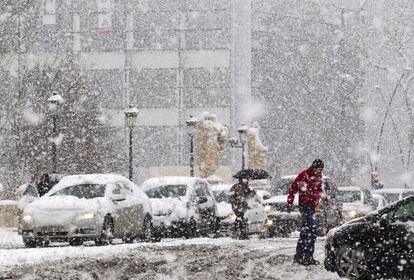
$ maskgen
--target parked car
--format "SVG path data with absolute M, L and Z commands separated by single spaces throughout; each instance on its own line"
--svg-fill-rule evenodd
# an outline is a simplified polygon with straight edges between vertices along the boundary
M 343 220 L 346 221 L 363 216 L 372 211 L 377 209 L 378 203 L 373 197 L 369 189 L 365 188 L 357 187 L 354 186 L 350 187 L 339 187 L 337 194 L 337 201 L 342 203 L 342 212 Z
M 256 193 L 259 199 L 263 205 L 265 204 L 266 200 L 270 199 L 272 195 L 271 195 L 270 191 L 262 190 L 256 190 Z
M 212 191 L 208 182 L 200 178 L 194 177 L 186 177 L 172 176 L 170 177 L 155 177 L 147 180 L 139 187 L 148 195 L 152 207 L 153 223 L 155 230 L 157 236 L 184 236 L 188 238 L 200 235 L 208 235 L 216 232 L 218 224 L 217 207 Z
M 233 225 L 236 219 L 236 215 L 233 213 L 232 208 L 230 201 L 230 190 L 232 186 L 231 184 L 223 184 L 212 186 L 213 193 L 217 204 L 218 215 L 220 219 L 219 232 L 223 235 L 227 236 L 231 236 L 232 234 Z M 248 200 L 248 204 L 249 208 L 245 214 L 245 218 L 247 218 L 247 222 L 248 234 L 254 233 L 261 234 L 264 232 L 264 222 L 266 217 L 264 207 L 260 198 L 256 193 L 256 196 Z
M 133 183 L 121 175 L 109 174 L 89 174 L 87 175 L 74 175 L 65 177 L 46 194 L 25 207 L 22 220 L 22 237 L 26 247 L 33 247 L 43 244 L 47 244 L 51 241 L 68 241 L 70 245 L 79 245 L 88 240 L 94 240 L 97 245 L 103 245 L 111 243 L 113 238 L 121 238 L 128 243 L 137 237 L 142 237 L 146 240 L 153 240 L 153 233 L 151 209 L 148 197 Z
M 22 222 L 22 216 L 24 208 L 29 204 L 39 197 L 38 191 L 35 183 L 29 182 L 31 183 L 26 183 L 18 187 L 15 193 L 17 200 L 17 224 L 18 234 L 22 235 L 21 234 Z M 53 173 L 54 174 L 49 174 L 49 181 L 50 179 L 51 188 L 58 183 L 60 179 L 65 176 L 61 174 L 57 174 Z
M 272 236 L 276 235 L 287 236 L 291 233 L 299 228 L 301 221 L 301 217 L 297 203 L 297 199 L 298 195 L 295 196 L 294 209 L 289 214 L 287 211 L 287 197 L 289 189 L 296 177 L 296 175 L 282 176 L 272 187 L 271 190 L 272 197 L 266 201 L 265 208 L 267 215 L 266 227 L 267 229 L 268 235 Z M 316 217 L 318 225 L 318 235 L 325 235 L 329 229 L 333 228 L 341 223 L 341 212 L 340 205 L 336 201 L 336 194 L 337 190 L 335 182 L 329 177 L 323 175 L 323 188 L 326 194 L 332 198 L 332 203 L 328 204 L 324 203 L 321 199 L 321 211 L 315 215 Z
M 273 196 L 265 201 L 265 210 L 266 214 L 265 227 L 265 237 L 271 237 L 278 236 L 285 237 L 289 236 L 292 232 L 296 230 L 300 227 L 301 219 L 301 215 L 299 211 L 298 200 L 298 196 L 295 196 L 293 207 L 295 208 L 288 212 L 287 195 L 279 195 L 277 196 Z
M 398 188 L 382 188 L 384 189 L 374 190 L 371 192 L 374 194 L 379 194 L 383 196 L 387 202 L 388 203 L 392 203 L 414 194 L 414 189 Z
M 325 267 L 328 271 L 337 272 L 339 276 L 349 279 L 383 279 L 383 277 L 397 279 L 412 279 L 414 271 L 414 195 L 392 204 L 384 208 L 370 213 L 364 217 L 352 220 L 339 227 L 333 229 L 328 233 L 325 248 L 325 259 L 324 263 Z

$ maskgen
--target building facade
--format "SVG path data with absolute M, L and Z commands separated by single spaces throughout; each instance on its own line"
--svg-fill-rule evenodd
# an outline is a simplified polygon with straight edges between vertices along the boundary
M 112 132 L 112 137 L 119 139 L 118 153 L 127 155 L 127 134 L 124 111 L 130 104 L 139 109 L 138 127 L 134 129 L 134 169 L 137 183 L 170 167 L 178 173 L 188 172 L 189 145 L 184 121 L 191 115 L 198 116 L 204 111 L 216 114 L 221 123 L 228 126 L 231 136 L 237 136 L 237 127 L 243 122 L 249 124 L 257 120 L 261 127 L 262 141 L 269 149 L 268 155 L 271 172 L 276 176 L 297 172 L 315 157 L 321 157 L 333 166 L 328 170 L 345 181 L 353 174 L 358 163 L 353 154 L 353 143 L 361 137 L 363 124 L 359 120 L 359 100 L 361 80 L 358 41 L 351 27 L 358 23 L 345 21 L 338 1 L 270 1 L 248 0 L 233 1 L 223 0 L 128 0 L 45 0 L 39 2 L 36 13 L 40 18 L 40 24 L 19 48 L 13 48 L 2 60 L 2 94 L 15 91 L 19 73 L 39 64 L 53 64 L 70 56 L 70 63 L 84 74 L 100 101 L 101 119 Z M 240 168 L 240 150 L 229 147 L 225 149 L 222 161 L 227 171 Z M 124 164 L 119 164 L 119 170 L 103 170 L 126 173 L 127 158 Z M 19 33 L 19 25 L 14 30 Z

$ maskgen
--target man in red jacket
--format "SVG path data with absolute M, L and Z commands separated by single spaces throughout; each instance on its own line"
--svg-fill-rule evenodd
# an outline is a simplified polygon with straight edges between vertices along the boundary
M 302 217 L 302 222 L 300 232 L 300 236 L 297 245 L 294 260 L 303 265 L 316 265 L 320 263 L 313 258 L 314 248 L 317 235 L 317 226 L 314 215 L 320 208 L 319 201 L 322 196 L 328 203 L 328 199 L 323 191 L 322 184 L 322 171 L 324 167 L 323 161 L 319 159 L 315 159 L 309 168 L 304 170 L 298 174 L 296 178 L 290 187 L 287 201 L 291 209 L 294 199 L 296 193 L 299 192 L 299 207 Z

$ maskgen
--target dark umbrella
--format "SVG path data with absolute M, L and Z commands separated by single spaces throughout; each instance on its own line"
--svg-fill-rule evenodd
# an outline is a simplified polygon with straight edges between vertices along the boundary
M 244 169 L 237 172 L 237 173 L 233 175 L 233 178 L 240 179 L 250 179 L 255 180 L 266 179 L 271 178 L 270 174 L 266 171 L 262 169 Z

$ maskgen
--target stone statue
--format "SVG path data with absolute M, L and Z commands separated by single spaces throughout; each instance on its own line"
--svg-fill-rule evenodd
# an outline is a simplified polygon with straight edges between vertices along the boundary
M 259 135 L 259 126 L 257 122 L 254 122 L 252 126 L 248 130 L 247 144 L 248 148 L 248 168 L 267 170 L 267 165 L 266 154 L 268 149 L 261 142 Z
M 197 152 L 197 162 L 199 167 L 199 171 L 200 177 L 205 178 L 211 175 L 219 168 L 220 164 L 220 160 L 221 154 L 228 140 L 229 136 L 228 129 L 220 123 L 218 121 L 216 115 L 204 112 L 201 116 L 197 124 L 196 129 L 196 138 L 197 144 L 196 148 Z

